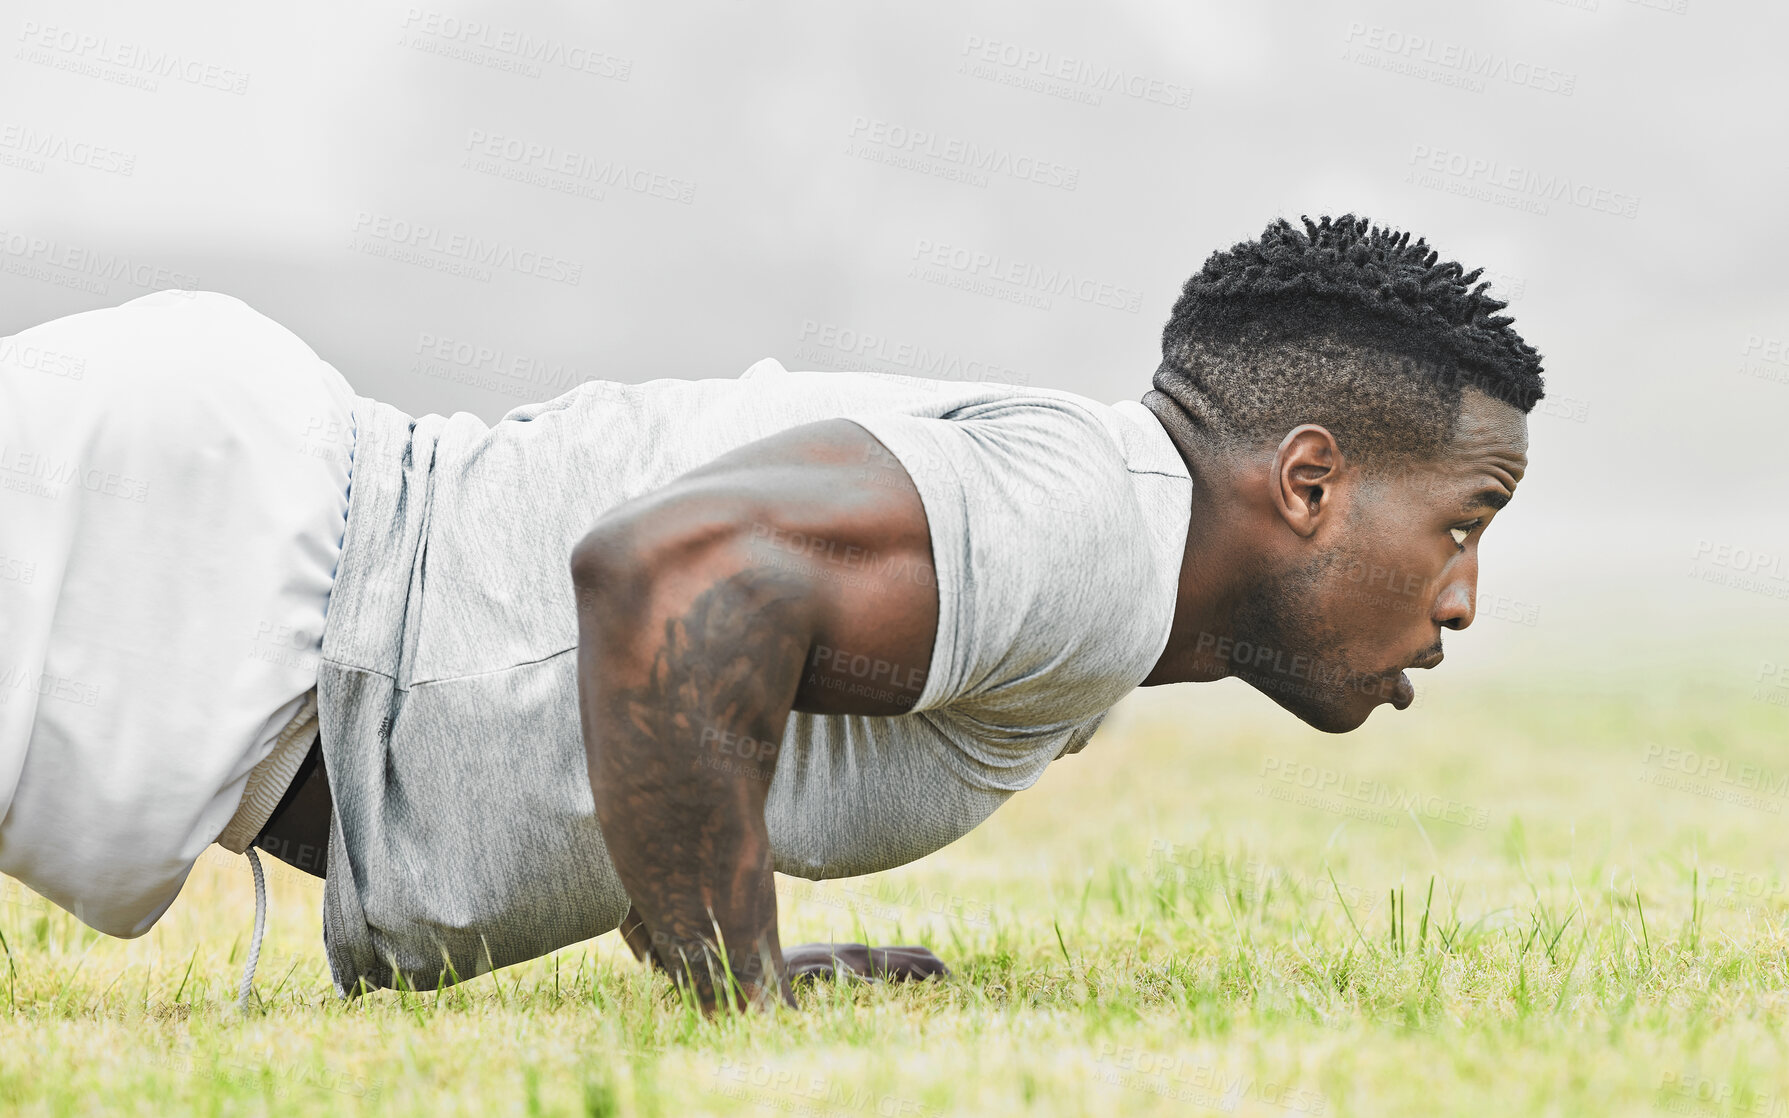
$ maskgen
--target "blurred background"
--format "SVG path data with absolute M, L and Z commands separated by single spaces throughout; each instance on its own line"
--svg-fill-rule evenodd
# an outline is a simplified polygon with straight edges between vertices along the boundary
M 1159 331 L 1182 283 L 1212 251 L 1256 235 L 1272 217 L 1351 212 L 1410 231 L 1490 279 L 1546 362 L 1549 397 L 1531 420 L 1532 472 L 1486 547 L 1478 625 L 1450 642 L 1448 672 L 1470 679 L 1474 664 L 1635 663 L 1709 672 L 1772 705 L 1789 705 L 1789 526 L 1779 509 L 1789 481 L 1782 431 L 1789 412 L 1789 225 L 1780 203 L 1789 168 L 1783 8 L 1702 0 L 1505 0 L 1469 5 L 1369 2 L 884 5 L 713 0 L 678 5 L 389 3 L 295 7 L 6 1 L 0 31 L 0 334 L 175 285 L 229 292 L 291 328 L 363 392 L 415 413 L 470 411 L 488 420 L 589 378 L 732 377 L 765 355 L 800 369 L 860 368 L 1067 388 L 1108 402 L 1142 395 L 1159 357 Z

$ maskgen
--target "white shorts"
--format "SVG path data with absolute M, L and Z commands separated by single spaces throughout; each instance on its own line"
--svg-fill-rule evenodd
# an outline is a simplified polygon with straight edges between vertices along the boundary
M 316 686 L 321 643 L 345 526 L 353 447 L 352 389 L 339 373 L 284 327 L 235 298 L 217 293 L 170 290 L 50 321 L 0 340 L 0 613 L 6 632 L 0 674 L 0 868 L 106 933 L 132 937 L 148 930 L 176 897 L 193 864 L 236 813 L 249 778 Z

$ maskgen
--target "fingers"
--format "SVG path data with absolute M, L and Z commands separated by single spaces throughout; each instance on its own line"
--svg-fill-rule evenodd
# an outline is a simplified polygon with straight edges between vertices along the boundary
M 840 974 L 867 980 L 912 981 L 948 977 L 951 973 L 947 965 L 935 954 L 923 946 L 911 945 L 871 948 L 863 944 L 813 943 L 786 948 L 784 954 L 790 980 L 831 979 Z
M 784 957 L 787 973 L 791 979 L 804 979 L 831 978 L 838 973 L 867 976 L 869 969 L 869 948 L 863 944 L 811 943 L 784 949 Z
M 876 976 L 892 981 L 921 981 L 935 977 L 948 977 L 951 972 L 942 959 L 924 947 L 911 945 L 871 949 L 869 953 L 871 970 Z

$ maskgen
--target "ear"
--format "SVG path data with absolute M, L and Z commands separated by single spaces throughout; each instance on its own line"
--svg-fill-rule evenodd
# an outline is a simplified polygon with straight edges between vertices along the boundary
M 1295 533 L 1306 538 L 1314 534 L 1325 520 L 1333 515 L 1330 511 L 1336 504 L 1334 491 L 1345 470 L 1344 457 L 1333 435 L 1321 425 L 1305 424 L 1291 430 L 1278 447 L 1273 462 L 1271 497 L 1276 511 Z

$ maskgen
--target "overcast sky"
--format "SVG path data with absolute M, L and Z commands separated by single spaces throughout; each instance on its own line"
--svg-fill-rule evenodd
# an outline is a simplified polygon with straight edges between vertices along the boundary
M 1487 644 L 1518 648 L 1596 634 L 1611 612 L 1733 617 L 1780 632 L 1789 616 L 1789 461 L 1782 432 L 1789 411 L 1789 227 L 1782 206 L 1789 175 L 1789 16 L 1760 0 L 1489 0 L 1473 4 L 1291 2 L 881 5 L 740 0 L 671 5 L 501 3 L 174 6 L 7 0 L 0 11 L 0 334 L 172 285 L 230 292 L 293 329 L 363 392 L 414 412 L 469 410 L 487 419 L 584 378 L 731 377 L 766 355 L 795 368 L 911 369 L 921 357 L 944 375 L 1020 380 L 1113 401 L 1141 395 L 1159 358 L 1159 331 L 1181 284 L 1212 251 L 1253 236 L 1274 216 L 1353 212 L 1427 238 L 1444 256 L 1487 271 L 1545 363 L 1550 398 L 1531 422 L 1532 474 L 1487 545 L 1482 590 L 1520 604 Z

